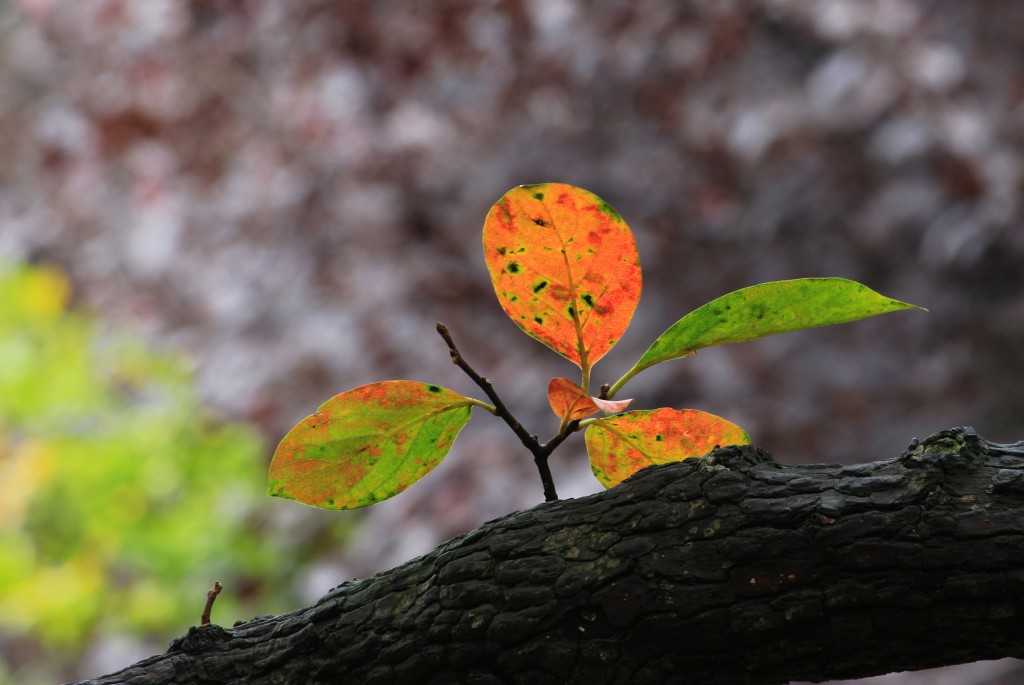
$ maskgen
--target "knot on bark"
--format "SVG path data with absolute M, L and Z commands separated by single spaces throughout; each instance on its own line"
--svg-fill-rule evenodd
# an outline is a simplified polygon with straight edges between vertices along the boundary
M 717 447 L 703 458 L 703 467 L 712 469 L 718 467 L 742 471 L 756 466 L 767 465 L 777 466 L 771 454 L 762 448 L 749 445 L 734 445 L 723 447 Z
M 904 466 L 911 469 L 933 467 L 938 467 L 947 472 L 973 468 L 983 461 L 988 455 L 985 443 L 972 427 L 958 427 L 941 431 L 919 442 L 915 437 L 899 459 Z
M 167 653 L 178 652 L 189 654 L 198 654 L 209 650 L 216 645 L 223 645 L 229 643 L 232 637 L 231 633 L 222 627 L 215 624 L 208 624 L 204 626 L 191 626 L 187 634 L 172 641 L 169 646 Z

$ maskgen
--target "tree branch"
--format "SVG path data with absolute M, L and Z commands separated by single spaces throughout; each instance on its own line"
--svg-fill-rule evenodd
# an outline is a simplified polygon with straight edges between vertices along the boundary
M 575 420 L 560 428 L 557 434 L 545 443 L 541 444 L 536 436 L 529 433 L 507 408 L 488 379 L 479 375 L 466 361 L 456 346 L 449 330 L 442 322 L 435 327 L 448 346 L 452 361 L 470 377 L 485 393 L 494 405 L 496 415 L 503 419 L 533 456 L 542 482 L 545 501 L 550 502 L 558 500 L 556 489 L 548 463 L 549 458 L 554 449 L 579 427 L 579 420 Z
M 168 651 L 112 675 L 84 683 L 338 683 L 679 683 L 772 685 L 791 681 L 857 677 L 1024 654 L 1024 443 L 1000 446 L 980 439 L 971 429 L 952 429 L 912 445 L 897 459 L 853 465 L 779 465 L 757 447 L 728 447 L 701 458 L 650 468 L 604 493 L 519 511 L 445 543 L 429 554 L 371 578 L 343 583 L 310 607 L 279 616 L 258 618 L 228 630 L 208 625 L 174 641 Z

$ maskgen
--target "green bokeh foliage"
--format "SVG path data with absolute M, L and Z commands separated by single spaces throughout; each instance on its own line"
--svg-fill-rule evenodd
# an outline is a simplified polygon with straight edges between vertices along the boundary
M 215 622 L 226 623 L 253 615 L 244 595 L 255 601 L 262 585 L 275 585 L 276 602 L 258 596 L 260 613 L 281 608 L 280 586 L 286 586 L 293 559 L 262 532 L 259 510 L 265 510 L 263 442 L 250 426 L 218 420 L 198 402 L 188 366 L 180 357 L 148 348 L 141 340 L 105 330 L 93 317 L 67 309 L 68 283 L 61 272 L 48 267 L 0 266 L 0 644 L 20 646 L 0 655 L 0 684 L 10 677 L 23 683 L 31 672 L 40 677 L 39 667 L 23 663 L 33 658 L 49 663 L 43 673 L 57 673 L 107 636 L 121 634 L 163 641 L 197 623 L 207 590 L 216 579 L 226 584 L 214 611 Z

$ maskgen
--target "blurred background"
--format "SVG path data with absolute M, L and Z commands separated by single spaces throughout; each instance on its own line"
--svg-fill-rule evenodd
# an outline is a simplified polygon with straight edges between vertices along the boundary
M 488 207 L 515 184 L 560 181 L 588 188 L 615 206 L 635 232 L 646 282 L 630 331 L 593 372 L 596 384 L 617 379 L 667 325 L 714 297 L 755 282 L 807 276 L 843 276 L 930 309 L 715 349 L 640 375 L 625 390 L 641 407 L 695 407 L 732 419 L 782 462 L 867 461 L 898 456 L 912 438 L 971 424 L 988 440 L 1011 442 L 1024 439 L 1024 233 L 1020 225 L 1024 184 L 1024 3 L 892 0 L 627 1 L 197 0 L 5 0 L 0 9 L 0 683 L 43 683 L 99 675 L 156 652 L 198 620 L 212 581 L 225 583 L 212 619 L 221 625 L 310 603 L 331 586 L 401 563 L 459 532 L 544 499 L 529 456 L 499 420 L 475 416 L 444 463 L 403 495 L 360 512 L 322 512 L 264 495 L 266 466 L 280 436 L 330 396 L 365 383 L 393 378 L 421 380 L 480 396 L 450 360 L 433 324 L 446 322 L 467 359 L 490 379 L 529 429 L 546 437 L 558 427 L 543 394 L 551 376 L 573 376 L 576 368 L 520 332 L 497 305 L 481 255 L 480 232 Z M 871 680 L 897 684 L 1014 682 L 1015 661 Z M 556 452 L 552 466 L 563 498 L 597 492 L 580 438 Z

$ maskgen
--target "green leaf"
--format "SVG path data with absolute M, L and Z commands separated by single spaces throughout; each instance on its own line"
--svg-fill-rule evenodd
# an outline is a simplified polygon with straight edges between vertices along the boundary
M 647 466 L 703 456 L 717 446 L 749 444 L 749 437 L 740 427 L 715 415 L 697 410 L 660 409 L 635 411 L 607 418 L 596 419 L 586 430 L 585 439 L 593 473 L 604 486 L 610 488 Z
M 744 288 L 715 299 L 680 319 L 657 339 L 628 373 L 613 386 L 610 397 L 630 378 L 645 369 L 658 363 L 687 356 L 701 349 L 725 344 L 752 340 L 786 332 L 854 321 L 894 311 L 922 308 L 883 296 L 860 283 L 840 278 L 808 278 L 770 282 Z
M 322 405 L 316 413 L 299 422 L 279 444 L 270 467 L 268 494 L 327 509 L 351 509 L 370 505 L 396 495 L 430 471 L 445 457 L 459 432 L 470 418 L 473 401 L 446 388 L 411 381 L 399 380 L 374 383 L 339 394 Z

